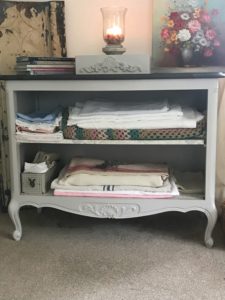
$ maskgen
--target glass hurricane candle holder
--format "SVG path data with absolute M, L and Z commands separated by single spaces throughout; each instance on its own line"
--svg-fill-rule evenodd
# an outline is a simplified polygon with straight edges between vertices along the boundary
M 125 17 L 127 10 L 126 8 L 122 7 L 103 7 L 105 8 L 101 8 L 101 10 L 103 18 L 103 38 L 107 45 L 106 46 L 102 48 L 103 52 L 109 55 L 118 54 L 123 54 L 126 50 L 122 45 L 123 40 L 124 42 L 125 36 Z

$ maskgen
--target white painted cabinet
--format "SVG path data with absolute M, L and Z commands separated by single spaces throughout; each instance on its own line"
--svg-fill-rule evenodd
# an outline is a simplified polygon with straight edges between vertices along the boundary
M 12 188 L 12 197 L 9 207 L 9 214 L 15 226 L 13 236 L 15 240 L 20 240 L 22 233 L 22 228 L 19 216 L 19 209 L 23 206 L 30 205 L 38 208 L 45 207 L 50 207 L 73 213 L 92 217 L 105 218 L 130 218 L 150 215 L 170 211 L 186 212 L 195 210 L 203 212 L 208 220 L 205 235 L 205 244 L 210 248 L 213 244 L 212 233 L 217 217 L 217 213 L 215 205 L 215 168 L 218 80 L 214 78 L 198 79 L 191 78 L 185 79 L 130 79 L 110 80 L 106 79 L 46 80 L 11 80 L 7 82 L 11 166 Z M 115 101 L 147 99 L 153 96 L 155 99 L 166 96 L 171 101 L 175 100 L 195 107 L 199 110 L 207 112 L 207 135 L 206 140 L 171 140 L 149 141 L 92 141 L 64 140 L 57 143 L 33 140 L 28 142 L 21 140 L 17 140 L 15 133 L 15 122 L 16 112 L 28 113 L 36 109 L 48 109 L 59 104 L 66 106 L 71 105 L 78 99 L 82 100 L 97 97 L 115 99 Z M 40 150 L 45 151 L 57 151 L 60 155 L 64 165 L 74 156 L 81 154 L 98 158 L 126 160 L 132 162 L 166 162 L 173 168 L 185 171 L 203 171 L 205 175 L 205 192 L 201 195 L 182 195 L 169 199 L 138 199 L 134 196 L 128 199 L 75 197 L 54 196 L 51 192 L 41 196 L 24 194 L 21 190 L 21 174 L 24 162 L 34 157 L 35 153 Z

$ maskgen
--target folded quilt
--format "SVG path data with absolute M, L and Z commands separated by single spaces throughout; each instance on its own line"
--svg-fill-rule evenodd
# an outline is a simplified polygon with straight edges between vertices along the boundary
M 144 186 L 138 185 L 122 185 L 124 186 L 118 185 L 68 185 L 66 186 L 59 183 L 61 179 L 65 176 L 66 168 L 63 168 L 58 177 L 58 178 L 54 179 L 51 184 L 51 189 L 63 190 L 74 191 L 123 191 L 134 191 L 141 192 L 162 193 L 169 193 L 171 190 L 171 184 L 169 178 L 165 179 L 163 186 L 159 187 Z
M 119 164 L 115 163 L 103 162 L 99 160 L 95 160 L 82 158 L 76 158 L 71 161 L 65 173 L 64 177 L 59 180 L 59 185 L 129 185 L 138 185 L 155 187 L 159 187 L 163 186 L 164 182 L 169 176 L 168 168 L 163 165 L 141 164 Z

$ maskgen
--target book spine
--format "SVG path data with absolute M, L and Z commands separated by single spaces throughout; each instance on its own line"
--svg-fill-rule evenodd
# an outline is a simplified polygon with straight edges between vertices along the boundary
M 55 61 L 47 60 L 43 61 L 39 60 L 37 61 L 33 61 L 32 64 L 35 65 L 67 65 L 71 66 L 69 65 L 74 65 L 74 61 Z
M 75 60 L 75 58 L 69 57 L 31 57 L 25 56 L 21 56 L 16 58 L 16 62 L 18 63 L 22 62 L 33 63 L 40 61 L 44 61 L 55 62 L 59 61 L 60 62 L 74 62 Z
M 19 64 L 16 64 L 15 68 L 19 69 L 36 68 L 72 68 L 70 69 L 75 68 L 75 64 L 73 63 L 67 63 L 61 64 L 53 63 L 37 64 L 30 64 L 24 63 L 26 64 L 21 63 L 17 63 Z
M 29 70 L 29 74 L 32 75 L 55 75 L 59 74 L 63 75 L 66 74 L 73 75 L 74 73 L 74 71 L 72 70 Z

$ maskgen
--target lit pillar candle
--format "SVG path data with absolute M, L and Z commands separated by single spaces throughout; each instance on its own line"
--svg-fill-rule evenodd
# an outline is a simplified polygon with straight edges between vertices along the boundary
M 106 32 L 104 36 L 104 40 L 109 44 L 119 44 L 124 41 L 124 36 L 122 32 L 122 29 L 118 26 L 114 25 L 113 27 L 106 29 Z
M 123 40 L 124 42 L 125 36 L 125 16 L 127 9 L 123 7 L 103 7 L 101 9 L 103 20 L 103 38 L 107 45 L 103 48 L 102 49 L 105 54 L 110 55 L 119 54 L 123 54 L 126 50 L 122 45 Z

